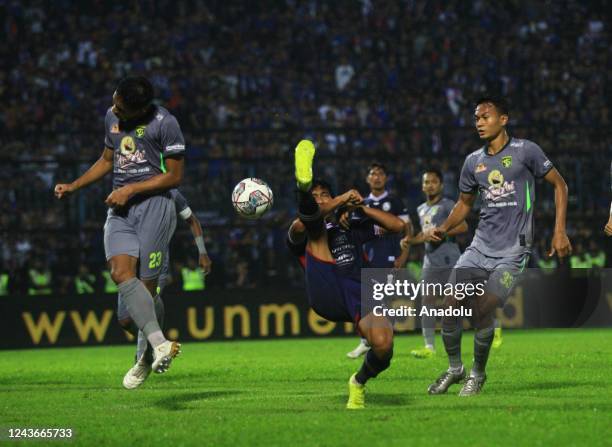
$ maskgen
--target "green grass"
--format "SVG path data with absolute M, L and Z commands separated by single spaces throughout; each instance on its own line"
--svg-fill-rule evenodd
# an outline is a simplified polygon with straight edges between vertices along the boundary
M 345 411 L 347 378 L 360 366 L 360 361 L 351 361 L 344 356 L 357 343 L 357 338 L 314 339 L 184 344 L 183 353 L 166 375 L 152 375 L 140 390 L 125 391 L 120 383 L 133 355 L 132 347 L 75 348 L 0 352 L 0 427 L 74 427 L 77 445 L 169 445 L 231 446 L 252 445 L 389 446 L 424 445 L 428 446 L 609 445 L 612 439 L 612 330 L 505 331 L 503 347 L 492 353 L 488 370 L 489 379 L 481 396 L 458 398 L 456 385 L 447 396 L 427 396 L 426 387 L 447 366 L 438 336 L 439 355 L 433 360 L 412 360 L 408 352 L 422 343 L 419 336 L 399 336 L 395 343 L 395 357 L 390 369 L 369 383 L 365 412 Z M 471 359 L 472 332 L 464 335 L 464 360 Z

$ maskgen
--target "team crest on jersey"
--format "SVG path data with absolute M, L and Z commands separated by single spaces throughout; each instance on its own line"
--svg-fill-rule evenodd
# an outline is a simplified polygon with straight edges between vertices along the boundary
M 439 209 L 439 206 L 437 205 L 433 207 L 432 207 L 430 211 L 430 214 L 432 217 L 436 215 Z
M 137 138 L 143 138 L 145 133 L 146 126 L 138 126 L 137 128 L 136 126 L 135 133 Z
M 487 170 L 487 167 L 483 164 L 485 163 L 479 163 L 476 167 L 475 172 L 478 173 L 483 172 Z
M 388 212 L 391 208 L 391 203 L 389 202 L 384 202 L 382 206 L 383 211 L 384 211 Z
M 510 168 L 512 165 L 512 156 L 504 156 L 506 157 L 502 157 L 501 162 L 504 168 Z

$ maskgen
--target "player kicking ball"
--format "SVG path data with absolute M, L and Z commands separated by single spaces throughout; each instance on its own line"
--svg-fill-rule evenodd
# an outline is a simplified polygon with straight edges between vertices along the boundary
M 295 172 L 298 189 L 298 218 L 289 229 L 289 239 L 296 243 L 305 242 L 305 266 L 306 288 L 310 305 L 322 317 L 335 322 L 353 322 L 362 336 L 366 338 L 371 348 L 367 353 L 359 371 L 350 377 L 347 409 L 362 409 L 365 405 L 365 383 L 389 367 L 393 353 L 393 327 L 387 319 L 370 314 L 361 316 L 361 269 L 364 265 L 363 244 L 376 237 L 375 224 L 390 232 L 397 233 L 404 229 L 404 222 L 392 214 L 373 208 L 363 207 L 363 199 L 357 191 L 352 190 L 333 198 L 331 191 L 320 184 L 313 185 L 312 165 L 315 152 L 315 146 L 309 140 L 301 140 L 295 150 Z M 341 226 L 334 215 L 348 212 L 349 229 Z
M 496 98 L 483 98 L 476 103 L 475 123 L 478 134 L 486 144 L 466 157 L 459 179 L 460 198 L 447 219 L 439 226 L 430 230 L 432 241 L 439 242 L 466 219 L 479 192 L 482 202 L 479 221 L 473 241 L 460 258 L 454 268 L 452 282 L 486 282 L 484 293 L 460 300 L 448 296 L 444 303 L 446 308 L 471 307 L 473 311 L 474 339 L 474 364 L 458 395 L 469 396 L 480 393 L 486 381 L 485 369 L 494 335 L 494 314 L 498 306 L 503 306 L 517 278 L 527 263 L 533 240 L 533 214 L 535 203 L 535 178 L 543 178 L 554 186 L 556 216 L 550 256 L 556 254 L 561 258 L 571 254 L 571 244 L 566 234 L 567 188 L 565 181 L 538 145 L 529 140 L 510 137 L 506 129 L 509 117 L 505 100 Z M 460 316 L 442 318 L 442 336 L 450 366 L 428 389 L 430 394 L 445 394 L 450 386 L 464 381 L 466 375 L 461 356 L 462 325 Z

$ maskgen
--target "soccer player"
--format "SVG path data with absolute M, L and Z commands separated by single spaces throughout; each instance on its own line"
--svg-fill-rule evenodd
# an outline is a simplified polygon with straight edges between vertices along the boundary
M 412 235 L 412 227 L 407 209 L 398 198 L 392 196 L 386 188 L 387 178 L 387 168 L 382 164 L 375 162 L 369 166 L 366 181 L 370 188 L 370 193 L 364 202 L 365 206 L 376 208 L 395 215 L 405 222 L 404 235 Z M 408 260 L 408 249 L 400 249 L 399 243 L 401 236 L 397 234 L 385 234 L 383 229 L 376 227 L 381 236 L 365 244 L 366 253 L 369 260 L 369 268 L 403 268 Z M 367 352 L 370 348 L 365 338 L 361 338 L 360 344 L 346 355 L 350 358 L 356 359 Z
M 145 381 L 151 373 L 152 351 L 147 340 L 142 331 L 138 330 L 130 316 L 125 302 L 119 292 L 118 297 L 117 317 L 120 325 L 128 332 L 137 337 L 136 363 L 124 376 L 123 385 L 125 389 L 135 389 Z M 211 272 L 212 263 L 207 253 L 203 237 L 203 231 L 200 221 L 192 211 L 187 201 L 178 189 L 172 189 L 170 193 L 175 203 L 177 213 L 189 226 L 199 253 L 199 264 L 203 274 L 207 275 Z M 155 311 L 159 325 L 163 330 L 164 320 L 164 304 L 162 300 L 162 293 L 170 275 L 169 270 L 169 255 L 165 255 L 158 283 L 157 293 L 154 297 Z
M 443 197 L 443 174 L 438 168 L 430 168 L 425 171 L 422 177 L 422 190 L 426 197 L 426 201 L 417 207 L 421 230 L 416 236 L 405 236 L 401 241 L 402 248 L 406 250 L 410 245 L 425 244 L 425 252 L 423 264 L 423 281 L 427 283 L 444 284 L 448 280 L 451 270 L 461 255 L 459 247 L 452 236 L 466 232 L 468 228 L 467 223 L 464 221 L 448 232 L 447 237 L 444 241 L 437 243 L 432 241 L 432 236 L 429 230 L 443 223 L 449 215 L 455 204 L 451 199 Z M 435 353 L 435 317 L 425 314 L 421 317 L 423 335 L 426 347 L 411 351 L 411 355 L 417 358 L 431 358 Z M 434 306 L 438 297 L 433 295 L 422 295 L 422 306 L 430 308 Z
M 105 147 L 101 157 L 81 176 L 72 183 L 55 185 L 55 196 L 61 198 L 99 180 L 113 170 L 113 190 L 104 201 L 109 208 L 104 230 L 104 242 L 106 257 L 111 269 L 111 276 L 126 303 L 130 316 L 154 348 L 152 368 L 156 373 L 163 373 L 168 369 L 172 361 L 180 352 L 180 343 L 165 339 L 156 317 L 153 297 L 156 291 L 165 253 L 176 225 L 175 205 L 168 190 L 178 187 L 183 176 L 185 141 L 177 120 L 164 108 L 153 104 L 154 94 L 153 86 L 146 78 L 129 76 L 120 81 L 113 95 L 113 106 L 108 109 L 105 120 Z
M 475 123 L 478 134 L 485 145 L 467 156 L 460 175 L 459 185 L 460 193 L 459 200 L 444 223 L 429 231 L 432 242 L 440 242 L 457 226 L 465 220 L 479 192 L 482 202 L 479 221 L 473 241 L 459 259 L 453 272 L 453 281 L 462 282 L 486 280 L 485 293 L 466 298 L 473 311 L 473 324 L 476 330 L 474 340 L 474 361 L 471 371 L 460 392 L 460 396 L 475 395 L 481 391 L 486 380 L 485 370 L 493 338 L 493 321 L 496 308 L 505 302 L 517 277 L 523 270 L 530 254 L 533 240 L 533 216 L 535 193 L 535 178 L 543 178 L 554 186 L 556 213 L 554 231 L 549 256 L 556 254 L 560 259 L 571 254 L 571 245 L 566 233 L 567 185 L 562 177 L 538 145 L 528 140 L 511 137 L 505 129 L 510 115 L 504 99 L 485 97 L 476 102 Z M 461 357 L 462 325 L 459 317 L 444 317 L 442 321 L 442 336 L 450 367 L 428 388 L 429 394 L 443 394 L 452 385 L 463 381 L 466 375 Z M 448 296 L 444 303 L 447 308 L 461 308 L 463 301 Z
M 297 243 L 306 238 L 305 273 L 307 293 L 311 307 L 322 317 L 334 322 L 354 322 L 361 333 L 372 347 L 366 355 L 362 367 L 349 379 L 349 390 L 348 409 L 360 409 L 365 407 L 365 383 L 389 367 L 393 351 L 393 329 L 391 323 L 383 317 L 377 317 L 372 313 L 361 316 L 361 268 L 363 264 L 363 244 L 376 237 L 375 224 L 390 232 L 401 232 L 405 223 L 396 216 L 377 209 L 363 206 L 363 199 L 357 191 L 353 190 L 332 198 L 331 192 L 320 184 L 313 185 L 312 164 L 315 152 L 314 144 L 307 140 L 301 140 L 295 151 L 295 172 L 298 188 L 298 210 L 299 220 L 295 221 L 290 228 L 289 239 Z M 333 220 L 333 213 L 342 208 L 350 212 L 349 223 L 350 227 L 346 229 Z

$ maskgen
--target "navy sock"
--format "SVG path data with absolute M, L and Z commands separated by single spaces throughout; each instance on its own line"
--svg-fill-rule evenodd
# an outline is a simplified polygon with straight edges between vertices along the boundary
M 366 355 L 363 363 L 355 378 L 358 383 L 364 384 L 371 378 L 375 377 L 390 366 L 392 355 L 393 357 L 393 348 L 382 358 L 379 358 L 374 352 L 373 350 L 368 351 Z

